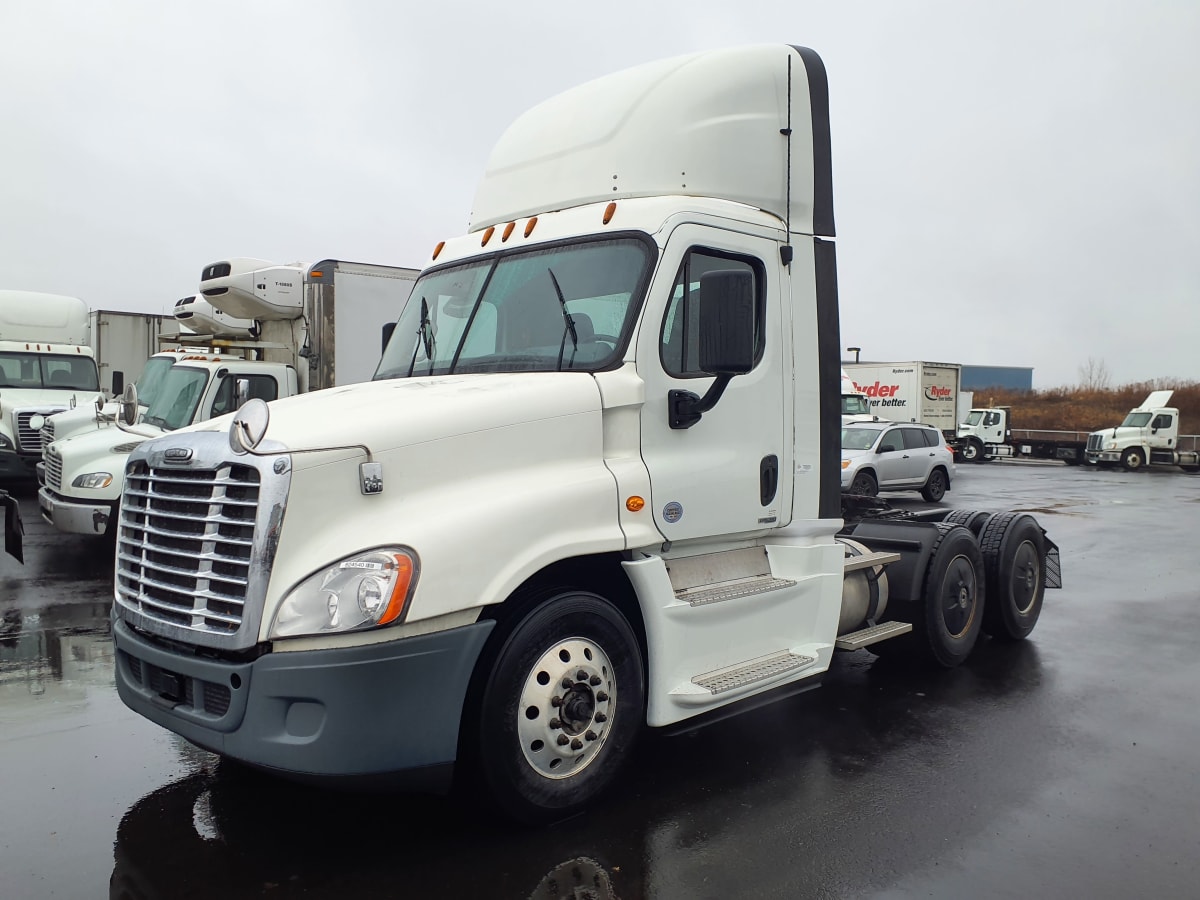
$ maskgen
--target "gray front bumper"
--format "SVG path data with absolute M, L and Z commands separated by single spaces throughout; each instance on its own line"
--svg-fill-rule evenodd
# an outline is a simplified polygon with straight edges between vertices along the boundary
M 199 746 L 250 765 L 297 777 L 322 780 L 406 775 L 408 786 L 444 789 L 457 752 L 459 726 L 471 673 L 494 622 L 486 620 L 462 627 L 369 646 L 266 654 L 249 662 L 231 662 L 182 653 L 150 642 L 117 618 L 113 624 L 118 694 L 128 707 Z
M 116 515 L 117 502 L 84 503 L 72 501 L 55 494 L 43 485 L 38 492 L 38 503 L 43 519 L 61 532 L 96 536 L 106 534 Z

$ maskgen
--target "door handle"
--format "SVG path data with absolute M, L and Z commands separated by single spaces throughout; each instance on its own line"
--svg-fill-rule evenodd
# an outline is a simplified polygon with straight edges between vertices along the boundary
M 779 474 L 778 456 L 769 454 L 760 461 L 760 504 L 765 507 L 774 499 L 778 488 Z

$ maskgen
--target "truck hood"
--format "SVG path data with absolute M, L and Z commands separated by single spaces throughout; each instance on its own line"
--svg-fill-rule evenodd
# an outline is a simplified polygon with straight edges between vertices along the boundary
M 1112 440 L 1131 439 L 1140 438 L 1149 430 L 1148 427 L 1144 428 L 1129 426 L 1117 426 L 1098 430 L 1090 433 L 1094 435 L 1100 435 L 1105 441 Z
M 264 441 L 291 450 L 331 448 L 362 444 L 379 454 L 402 447 L 541 420 L 601 410 L 601 398 L 595 379 L 588 373 L 531 372 L 525 373 L 479 374 L 397 379 L 342 386 L 270 402 L 270 420 Z M 180 431 L 228 431 L 231 416 L 224 416 Z M 294 464 L 303 469 L 303 457 L 297 457 Z
M 6 415 L 14 409 L 51 409 L 64 410 L 70 408 L 72 396 L 75 398 L 76 408 L 88 406 L 94 411 L 95 400 L 100 394 L 96 391 L 32 389 L 26 388 L 5 387 L 0 389 L 0 407 Z

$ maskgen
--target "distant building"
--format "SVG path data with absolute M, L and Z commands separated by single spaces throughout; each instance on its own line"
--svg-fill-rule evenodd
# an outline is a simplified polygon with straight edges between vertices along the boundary
M 966 392 L 991 388 L 1001 388 L 1015 390 L 1032 390 L 1033 367 L 993 366 L 964 365 L 961 370 L 961 389 Z

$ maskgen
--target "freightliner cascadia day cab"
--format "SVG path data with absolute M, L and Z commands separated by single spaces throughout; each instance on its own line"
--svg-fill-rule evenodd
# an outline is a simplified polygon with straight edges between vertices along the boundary
M 840 486 L 840 365 L 826 72 L 814 52 L 784 45 L 716 51 L 649 64 L 580 86 L 525 113 L 498 142 L 477 192 L 467 235 L 440 243 L 412 291 L 372 383 L 246 406 L 233 417 L 143 444 L 130 456 L 116 552 L 114 626 L 119 694 L 133 709 L 202 747 L 258 768 L 309 780 L 373 780 L 446 788 L 451 776 L 516 819 L 535 821 L 567 815 L 606 794 L 642 727 L 689 727 L 737 702 L 817 684 L 835 652 L 879 642 L 949 667 L 964 661 L 984 627 L 997 638 L 1023 638 L 1038 620 L 1045 587 L 1059 584 L 1057 550 L 1029 515 L 956 510 L 943 521 L 843 520 Z

